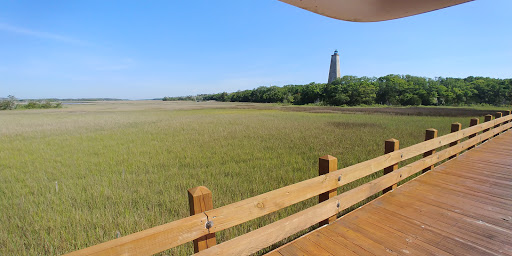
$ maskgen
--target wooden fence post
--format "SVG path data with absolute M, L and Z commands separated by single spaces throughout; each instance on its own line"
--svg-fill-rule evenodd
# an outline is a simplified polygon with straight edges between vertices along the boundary
M 484 120 L 484 122 L 488 122 L 492 120 L 493 118 L 493 116 L 489 114 L 487 115 L 485 115 Z M 489 130 L 491 129 L 489 128 L 485 129 L 484 128 L 483 133 L 490 131 Z
M 470 120 L 470 124 L 469 126 L 471 127 L 479 124 L 479 118 L 473 118 Z M 479 133 L 475 133 L 470 135 L 469 136 L 468 138 L 470 139 L 476 136 Z M 468 148 L 468 150 L 473 149 L 476 145 L 475 143 L 475 146 L 472 146 Z
M 433 139 L 437 137 L 438 132 L 436 129 L 430 128 L 432 129 L 427 129 L 425 135 L 425 141 Z M 435 150 L 428 151 L 423 154 L 423 157 L 427 157 L 435 153 L 436 150 L 434 149 Z M 434 168 L 434 165 L 432 165 L 422 170 L 422 173 L 424 173 Z
M 503 115 L 503 113 L 501 112 L 496 112 L 495 115 L 495 119 L 501 118 Z M 495 128 L 499 128 L 497 127 L 501 126 L 501 124 L 497 124 L 493 127 Z M 495 133 L 494 137 L 498 136 L 499 134 L 500 133 L 496 134 Z
M 501 118 L 503 115 L 503 113 L 501 112 L 496 112 L 495 115 L 495 119 Z M 496 125 L 497 128 L 499 125 Z
M 190 215 L 199 214 L 209 210 L 213 209 L 212 192 L 207 188 L 203 186 L 199 186 L 188 190 L 189 205 L 190 211 Z M 215 233 L 211 233 L 199 238 L 198 238 L 193 241 L 194 247 L 194 252 L 197 253 L 201 251 L 216 245 L 216 240 Z
M 484 120 L 484 122 L 488 122 L 492 120 L 493 116 L 489 114 L 490 115 L 485 115 Z M 491 129 L 489 128 L 485 129 L 481 132 L 483 133 L 487 132 Z M 485 142 L 489 139 L 486 139 L 481 142 L 483 143 Z
M 511 110 L 506 110 L 505 112 L 504 110 L 504 115 L 507 116 L 512 114 Z M 504 123 L 508 123 L 512 122 L 512 121 L 508 121 Z
M 512 111 L 511 110 L 507 110 L 505 111 L 504 112 L 504 116 L 507 116 L 512 114 Z M 510 121 L 505 122 L 508 123 L 512 121 Z
M 452 123 L 451 126 L 451 133 L 460 131 L 461 129 L 461 124 L 459 123 Z M 450 147 L 454 146 L 460 143 L 460 139 L 449 144 Z M 450 156 L 449 159 L 452 159 L 458 156 L 459 154 L 458 152 L 457 154 Z
M 319 160 L 319 175 L 324 175 L 330 172 L 335 171 L 337 170 L 338 164 L 337 158 L 334 157 L 330 155 L 325 155 L 327 156 L 320 157 Z M 326 192 L 319 195 L 319 203 L 328 200 L 328 199 L 337 195 L 337 189 L 333 189 L 331 190 Z M 337 216 L 335 215 L 334 215 L 330 217 L 329 218 L 319 222 L 319 226 L 322 226 L 331 223 L 335 221 Z
M 397 140 L 392 138 L 385 141 L 385 150 L 384 154 L 386 154 L 399 150 L 399 141 Z M 398 169 L 398 163 L 395 164 L 388 167 L 384 168 L 383 175 L 385 175 L 389 173 Z M 397 185 L 396 183 L 391 186 L 387 188 L 385 188 L 382 192 L 383 194 L 388 192 L 394 189 L 396 189 Z

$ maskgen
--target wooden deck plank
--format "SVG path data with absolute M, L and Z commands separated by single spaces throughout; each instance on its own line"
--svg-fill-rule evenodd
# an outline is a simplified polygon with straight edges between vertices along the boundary
M 439 255 L 451 255 L 441 248 L 436 247 L 429 243 L 427 243 L 422 240 L 412 236 L 402 231 L 402 229 L 407 228 L 403 226 L 405 225 L 400 225 L 395 222 L 395 226 L 391 227 L 384 225 L 388 220 L 382 215 L 370 214 L 365 220 L 370 223 L 377 227 L 387 230 L 389 232 L 395 232 L 395 235 L 400 237 L 401 239 L 406 241 L 414 246 L 418 246 L 428 251 L 427 255 L 428 254 Z
M 411 235 L 444 251 L 447 253 L 454 255 L 496 255 L 488 251 L 472 245 L 459 236 L 455 236 L 443 230 L 431 226 L 414 219 L 408 218 L 402 215 L 396 213 L 385 208 L 379 207 L 375 205 L 369 205 L 368 209 L 373 209 L 375 214 L 380 214 L 385 216 L 394 222 L 385 222 L 385 223 Z
M 399 254 L 428 255 L 435 255 L 434 250 L 430 250 L 419 244 L 409 237 L 398 231 L 391 229 L 384 228 L 369 221 L 365 217 L 369 214 L 365 211 L 361 211 L 356 214 L 352 214 L 346 221 L 340 222 L 338 224 L 359 232 L 374 241 L 380 244 L 386 244 L 389 249 Z
M 467 168 L 474 167 L 479 164 L 475 163 L 465 163 L 458 166 L 457 169 L 450 169 L 450 172 L 456 173 L 460 173 L 462 172 L 473 175 L 484 176 L 497 179 L 511 181 L 512 179 L 512 168 L 508 169 L 505 173 L 502 168 L 489 165 L 485 164 L 486 165 L 477 166 L 482 169 L 477 171 L 469 169 Z M 438 170 L 440 171 L 443 169 L 441 168 Z M 441 166 L 439 167 L 443 167 L 445 166 Z
M 433 173 L 436 177 L 429 177 L 431 178 L 440 179 L 442 180 L 447 179 L 456 182 L 453 184 L 466 184 L 471 185 L 473 184 L 478 185 L 491 186 L 496 189 L 500 190 L 504 190 L 506 192 L 510 192 L 510 186 L 509 182 L 503 181 L 498 181 L 483 177 L 479 179 L 472 177 L 468 177 L 464 175 L 456 175 L 449 171 L 447 172 L 440 171 Z M 475 173 L 469 169 L 465 169 L 463 170 L 469 173 Z
M 512 199 L 512 190 L 504 186 L 483 181 L 475 181 L 470 179 L 460 178 L 444 174 L 441 172 L 433 172 L 432 174 L 421 178 L 421 179 L 434 181 L 436 183 L 443 183 L 447 184 L 451 186 L 455 186 L 475 191 L 479 193 L 483 193 L 488 194 L 492 196 L 497 196 L 506 199 Z
M 506 220 L 509 213 L 504 213 L 503 211 L 497 212 L 486 209 L 481 205 L 475 204 L 470 201 L 464 200 L 461 198 L 457 199 L 447 198 L 449 196 L 441 197 L 433 196 L 424 192 L 421 197 L 415 197 L 414 195 L 403 193 L 399 195 L 405 198 L 403 199 L 416 200 L 426 204 L 433 205 L 442 209 L 463 215 L 472 218 L 476 220 L 480 220 L 485 223 L 493 225 L 500 228 L 512 230 L 512 223 Z M 448 202 L 444 201 L 446 199 L 453 201 Z M 464 208 L 465 205 L 468 208 Z
M 425 181 L 433 181 L 437 184 L 439 182 L 444 182 L 449 181 L 452 186 L 456 184 L 463 185 L 466 183 L 466 185 L 473 185 L 471 184 L 487 186 L 491 185 L 493 188 L 507 192 L 512 185 L 512 180 L 508 180 L 511 178 L 502 177 L 498 177 L 486 176 L 482 174 L 478 175 L 471 171 L 470 170 L 462 168 L 456 171 L 445 172 L 441 171 L 437 173 L 435 177 L 425 177 Z M 454 181 L 454 179 L 460 181 Z M 477 176 L 481 176 L 480 178 Z M 449 176 L 442 176 L 447 175 Z
M 487 160 L 493 160 L 497 162 L 510 163 L 510 159 L 506 158 L 495 158 L 494 155 L 497 154 L 504 156 L 508 156 L 511 157 L 512 153 L 508 151 L 504 147 L 503 149 L 499 148 L 495 145 L 494 147 L 481 150 L 480 151 L 472 152 L 472 154 L 467 156 L 468 157 L 474 158 L 475 156 L 482 157 L 483 159 L 487 158 Z
M 368 205 L 367 210 L 372 212 L 373 214 L 368 216 L 368 220 L 373 222 L 376 216 L 381 216 L 388 220 L 383 222 L 381 218 L 374 221 L 380 225 L 383 225 L 403 233 L 406 235 L 411 237 L 417 241 L 422 241 L 422 242 L 440 250 L 439 255 L 467 255 L 474 251 L 472 249 L 465 246 L 460 246 L 460 241 L 457 240 L 449 236 L 445 236 L 435 229 L 417 221 L 398 215 L 383 208 L 380 208 L 373 205 Z
M 480 148 L 485 149 L 481 152 L 494 151 L 505 151 L 509 148 L 506 147 L 510 146 L 507 144 L 510 136 L 511 136 L 509 131 L 508 133 L 502 134 L 498 139 L 494 139 L 491 141 L 493 142 L 488 144 L 486 143 L 479 145 L 478 148 Z
M 331 231 L 337 233 L 337 235 L 355 244 L 369 252 L 374 255 L 381 255 L 385 254 L 392 255 L 398 255 L 390 251 L 382 245 L 371 240 L 367 238 L 363 235 L 353 230 L 346 228 L 342 226 L 332 224 L 325 228 Z
M 477 220 L 442 210 L 426 204 L 414 202 L 414 206 L 411 202 L 401 202 L 398 200 L 394 199 L 383 202 L 376 201 L 377 205 L 398 213 L 408 218 L 416 220 L 440 230 L 446 231 L 450 236 L 457 237 L 463 242 L 476 249 L 478 248 L 492 253 L 503 254 L 499 248 L 503 248 L 512 253 L 512 249 L 509 244 L 510 238 L 500 237 L 504 234 L 498 230 L 494 229 L 482 224 Z
M 512 201 L 512 132 L 508 131 L 500 136 L 493 138 L 456 158 L 442 164 L 431 171 L 414 179 L 330 224 L 292 242 L 306 255 L 320 255 L 326 251 L 331 255 L 501 255 L 512 255 Z M 289 244 L 275 250 L 279 252 L 283 249 L 290 251 Z
M 409 210 L 418 211 L 418 214 L 427 218 L 434 219 L 439 219 L 439 221 L 448 225 L 452 225 L 458 228 L 474 231 L 480 231 L 480 235 L 484 235 L 487 237 L 492 237 L 496 241 L 503 239 L 509 239 L 506 241 L 512 241 L 512 234 L 511 230 L 503 229 L 482 221 L 482 220 L 469 217 L 454 211 L 447 210 L 435 204 L 429 204 L 419 200 L 422 195 L 418 197 L 411 197 L 402 193 L 399 195 L 391 196 L 381 201 L 380 204 L 392 204 L 399 207 L 406 208 L 402 210 Z M 512 250 L 512 243 L 511 245 L 510 244 Z
M 269 256 L 282 256 L 282 254 L 275 250 L 266 254 L 264 255 Z
M 475 155 L 474 157 L 466 156 L 468 157 L 464 159 L 464 163 L 462 164 L 483 164 L 489 166 L 497 166 L 503 168 L 502 171 L 503 172 L 508 172 L 511 168 L 510 164 L 498 161 L 495 161 L 489 160 L 486 158 L 477 158 Z
M 452 186 L 451 184 L 443 183 L 434 181 L 430 181 L 423 179 L 416 179 L 413 181 L 421 183 L 426 186 L 430 186 L 434 189 L 438 189 L 447 192 L 445 193 L 464 194 L 473 195 L 481 199 L 477 199 L 498 207 L 499 206 L 507 209 L 512 203 L 512 199 L 508 200 L 503 198 L 495 197 L 486 194 L 480 193 L 474 191 L 459 187 Z
M 335 243 L 339 244 L 343 247 L 348 249 L 353 252 L 357 255 L 375 255 L 360 246 L 353 243 L 341 236 L 337 233 L 329 229 L 325 228 L 313 233 L 319 233 L 328 237 L 332 239 Z
M 442 204 L 446 204 L 451 206 L 460 207 L 460 211 L 468 211 L 473 212 L 473 210 L 477 210 L 481 209 L 491 214 L 495 213 L 507 215 L 512 211 L 512 204 L 502 204 L 502 205 L 490 203 L 489 201 L 482 198 L 473 194 L 467 193 L 463 193 L 455 191 L 448 193 L 445 191 L 437 189 L 437 187 L 433 187 L 429 185 L 422 185 L 425 184 L 415 181 L 411 181 L 420 185 L 415 186 L 414 190 L 409 188 L 404 188 L 404 194 L 410 193 L 411 194 L 418 193 L 415 191 L 421 192 L 423 197 L 436 201 Z
M 368 222 L 363 225 L 358 225 L 354 223 L 350 222 L 341 222 L 340 225 L 364 236 L 372 241 L 376 243 L 382 244 L 385 248 L 385 252 L 380 252 L 380 255 L 385 254 L 383 253 L 398 255 L 410 255 L 411 251 L 413 255 L 423 255 L 423 253 L 397 240 L 392 237 L 384 237 L 384 234 L 380 234 L 372 228 L 368 227 Z
M 509 199 L 512 198 L 512 190 L 501 187 L 495 186 L 491 184 L 487 184 L 483 182 L 477 182 L 470 180 L 460 178 L 458 179 L 454 177 L 449 176 L 436 173 L 436 177 L 432 179 L 434 179 L 439 183 L 444 183 L 453 186 L 458 186 L 458 187 L 484 194 L 505 199 Z
M 441 174 L 446 175 L 454 176 L 456 178 L 460 178 L 472 180 L 476 182 L 482 182 L 488 185 L 495 185 L 501 188 L 502 187 L 506 189 L 512 186 L 512 181 L 509 181 L 505 179 L 498 179 L 494 177 L 485 175 L 477 174 L 473 172 L 471 172 L 467 169 L 463 169 L 461 168 L 459 172 L 445 172 Z
M 295 243 L 289 243 L 279 249 L 278 252 L 283 256 L 303 256 L 310 255 L 312 254 L 308 254 L 295 245 Z
M 320 246 L 327 251 L 333 255 L 349 255 L 354 256 L 361 255 L 354 252 L 342 245 L 338 243 L 337 243 L 331 238 L 327 236 L 320 232 L 312 232 L 312 234 L 308 235 L 305 240 L 309 240 L 319 246 Z M 368 253 L 365 254 L 368 255 Z M 362 249 L 361 250 L 364 252 Z
M 294 244 L 298 247 L 303 251 L 310 255 L 327 256 L 333 256 L 333 254 L 332 254 L 317 244 L 308 239 L 309 236 L 303 239 L 302 238 L 300 242 Z
M 459 165 L 457 169 L 453 168 L 446 172 L 455 175 L 466 175 L 469 177 L 479 179 L 483 178 L 484 179 L 488 179 L 507 182 L 508 183 L 512 182 L 512 168 L 506 173 L 501 173 L 493 171 L 496 167 L 489 166 L 483 167 L 487 170 L 483 170 L 475 171 L 468 168 L 474 167 L 468 164 L 469 165 Z M 444 166 L 440 166 L 438 171 L 442 171 Z
M 502 167 L 489 164 L 486 164 L 478 162 L 464 162 L 464 163 L 457 165 L 456 168 L 451 168 L 451 166 L 447 166 L 443 165 L 439 166 L 439 171 L 442 171 L 444 169 L 448 169 L 452 172 L 461 172 L 463 169 L 472 174 L 485 176 L 489 175 L 489 177 L 495 177 L 501 179 L 505 179 L 510 181 L 512 178 L 512 168 L 505 169 Z M 476 167 L 480 169 L 478 170 L 467 169 L 469 168 L 475 168 Z
M 509 159 L 502 159 L 505 158 L 512 158 L 512 156 L 508 155 L 500 154 L 500 152 L 491 152 L 488 154 L 481 154 L 475 155 L 477 154 L 470 156 L 474 159 L 479 158 L 479 162 L 481 162 L 490 164 L 506 166 L 510 166 L 511 163 Z M 500 155 L 504 157 L 496 160 L 496 155 Z
M 502 166 L 497 165 L 493 165 L 473 162 L 474 163 L 455 161 L 453 165 L 451 161 L 438 167 L 438 172 L 443 172 L 443 170 L 448 169 L 447 173 L 466 173 L 478 176 L 493 178 L 495 177 L 500 179 L 504 179 L 508 181 L 512 181 L 512 167 L 507 169 Z
M 496 172 L 507 173 L 512 170 L 512 166 L 506 164 L 494 163 L 490 162 L 485 159 L 478 158 L 472 151 L 467 152 L 467 153 L 460 155 L 457 161 L 448 161 L 441 165 L 448 168 L 454 166 L 465 166 L 480 167 L 484 167 L 478 169 L 483 171 L 487 171 L 487 168 L 493 168 Z

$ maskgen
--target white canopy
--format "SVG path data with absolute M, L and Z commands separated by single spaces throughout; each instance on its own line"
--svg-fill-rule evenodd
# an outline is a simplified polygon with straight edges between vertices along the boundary
M 388 20 L 400 18 L 414 15 L 439 9 L 467 2 L 474 0 L 278 0 L 296 6 L 321 15 L 341 20 L 360 22 L 370 22 Z

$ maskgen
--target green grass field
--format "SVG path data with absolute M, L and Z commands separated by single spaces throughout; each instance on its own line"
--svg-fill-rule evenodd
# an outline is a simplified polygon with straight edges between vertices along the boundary
M 426 128 L 437 128 L 440 135 L 448 133 L 451 123 L 460 121 L 465 129 L 469 123 L 468 117 L 428 117 L 373 114 L 312 113 L 254 109 L 234 109 L 235 103 L 185 103 L 150 101 L 144 102 L 100 102 L 82 105 L 67 105 L 62 109 L 2 111 L 0 115 L 0 255 L 56 255 L 93 245 L 116 238 L 118 231 L 122 236 L 188 216 L 187 189 L 201 185 L 208 187 L 213 192 L 214 206 L 218 207 L 317 176 L 318 157 L 328 154 L 338 157 L 341 168 L 382 155 L 385 139 L 398 138 L 402 147 L 422 142 Z M 217 233 L 219 243 L 283 217 L 316 203 L 316 198 L 233 228 Z M 165 252 L 172 255 L 192 254 L 192 248 L 190 243 Z

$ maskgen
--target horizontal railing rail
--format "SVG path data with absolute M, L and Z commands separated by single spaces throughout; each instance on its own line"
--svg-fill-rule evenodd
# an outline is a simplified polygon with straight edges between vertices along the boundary
M 330 217 L 371 196 L 376 194 L 418 172 L 441 161 L 452 157 L 511 128 L 512 124 L 512 116 L 508 110 L 507 115 L 491 120 L 486 118 L 487 122 L 476 124 L 468 128 L 422 142 L 355 165 L 333 171 L 323 175 L 271 191 L 266 193 L 169 223 L 145 230 L 110 241 L 70 253 L 69 255 L 151 255 L 240 224 L 276 211 L 305 200 L 336 189 L 339 187 L 404 161 L 446 145 L 451 147 L 421 159 L 391 172 L 344 193 L 330 198 L 316 205 L 258 229 L 217 245 L 204 247 L 197 255 L 245 255 L 256 252 Z M 471 137 L 461 143 L 457 142 L 467 137 Z
M 240 236 L 205 250 L 198 253 L 195 255 L 247 255 L 258 251 L 262 249 L 286 238 L 348 208 L 394 184 L 420 171 L 425 168 L 448 158 L 452 155 L 460 152 L 481 141 L 492 137 L 498 133 L 512 127 L 512 123 L 509 123 L 488 133 L 485 133 L 464 142 L 455 147 L 439 152 L 410 164 L 388 174 L 380 177 L 321 203 L 251 232 Z

